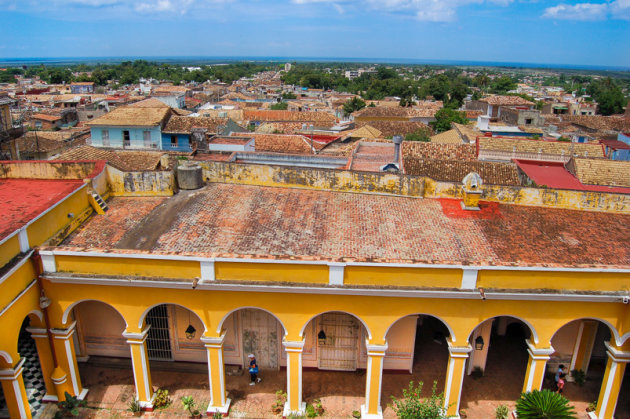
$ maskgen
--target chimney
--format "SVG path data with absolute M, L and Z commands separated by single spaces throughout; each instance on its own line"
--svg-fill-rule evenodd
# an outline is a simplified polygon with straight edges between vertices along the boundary
M 463 185 L 463 201 L 460 203 L 463 210 L 479 211 L 479 200 L 481 196 L 482 192 L 481 187 L 483 184 L 482 178 L 476 172 L 472 172 L 467 174 L 462 181 Z
M 403 137 L 400 135 L 395 135 L 394 137 L 393 135 L 394 151 L 394 158 L 393 163 L 397 165 L 399 164 L 400 156 L 400 145 L 401 145 L 403 141 Z
M 490 117 L 486 115 L 479 115 L 478 118 L 477 124 L 477 128 L 482 131 L 487 131 L 489 128 L 489 123 Z

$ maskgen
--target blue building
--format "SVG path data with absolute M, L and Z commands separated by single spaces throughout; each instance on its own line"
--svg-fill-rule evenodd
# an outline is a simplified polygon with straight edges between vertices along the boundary
M 118 108 L 88 123 L 91 129 L 91 141 L 93 146 L 129 149 L 162 149 L 162 131 L 171 116 L 171 108 L 156 99 L 149 99 L 127 106 Z
M 618 133 L 618 137 L 617 140 L 601 140 L 601 142 L 605 148 L 605 152 L 607 157 L 613 160 L 617 160 L 630 161 L 630 133 Z
M 198 144 L 194 144 L 199 140 L 194 140 L 192 134 L 194 130 L 205 138 L 209 135 L 215 135 L 223 132 L 224 128 L 228 121 L 227 118 L 195 117 L 185 116 L 172 116 L 162 131 L 162 149 L 172 151 L 182 151 L 184 152 L 191 151 L 196 148 Z
M 71 83 L 70 87 L 72 95 L 73 94 L 78 94 L 93 93 L 94 91 L 94 83 L 92 82 L 73 82 L 75 83 Z

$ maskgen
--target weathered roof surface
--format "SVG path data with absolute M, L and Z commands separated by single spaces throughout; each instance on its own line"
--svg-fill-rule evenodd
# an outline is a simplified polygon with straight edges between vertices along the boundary
M 255 133 L 246 134 L 246 136 L 255 138 L 255 150 L 258 151 L 288 153 L 306 153 L 311 154 L 313 149 L 318 150 L 324 148 L 327 144 L 316 141 L 312 141 L 308 138 L 302 135 L 269 134 Z M 239 132 L 235 135 L 241 135 Z
M 227 118 L 192 117 L 182 116 L 172 116 L 162 131 L 165 133 L 179 133 L 190 134 L 192 128 L 207 128 L 209 133 L 216 133 L 220 125 L 225 125 L 227 122 Z
M 476 150 L 474 145 L 466 144 L 443 144 L 420 142 L 404 141 L 402 145 L 402 153 L 404 157 L 412 157 L 424 159 L 456 160 L 465 161 L 477 161 Z
M 132 127 L 136 126 L 145 127 L 152 127 L 160 125 L 167 119 L 171 112 L 169 107 L 139 107 L 132 105 L 117 108 L 106 114 L 87 123 L 88 126 L 127 126 Z
M 15 140 L 20 152 L 48 152 L 60 150 L 65 147 L 84 144 L 89 131 L 83 133 L 75 131 L 29 131 L 23 136 Z
M 41 113 L 37 113 L 32 115 L 32 119 L 36 119 L 48 121 L 52 122 L 57 121 L 62 119 L 62 117 L 58 115 L 53 115 Z
M 128 104 L 129 107 L 148 108 L 168 108 L 170 107 L 160 100 L 156 98 L 147 98 L 149 99 L 142 100 L 129 105 Z
M 382 137 L 382 133 L 377 129 L 369 125 L 365 125 L 353 131 L 349 135 L 350 137 L 355 138 L 360 138 L 373 139 Z
M 449 130 L 433 136 L 430 139 L 432 143 L 443 144 L 462 144 L 463 141 L 458 131 L 454 129 Z
M 397 106 L 379 106 L 371 107 L 369 106 L 353 113 L 355 118 L 388 118 L 386 117 L 395 118 L 410 118 L 414 116 L 417 110 L 410 108 L 403 107 Z
M 404 170 L 406 174 L 418 176 L 426 176 L 438 181 L 461 182 L 466 175 L 471 172 L 475 172 L 479 174 L 483 180 L 484 184 L 521 186 L 521 182 L 518 175 L 517 165 L 510 163 L 503 163 L 472 161 L 425 159 L 410 157 L 404 158 Z
M 111 150 L 85 145 L 67 151 L 58 156 L 57 160 L 106 160 L 110 166 L 114 167 L 122 171 L 150 171 L 158 169 L 161 157 L 164 153 L 160 152 L 142 151 Z
M 564 122 L 568 122 L 588 128 L 596 130 L 613 131 L 621 132 L 630 130 L 630 120 L 625 118 L 622 116 L 580 115 L 560 115 L 559 118 Z
M 459 132 L 463 139 L 464 139 L 468 142 L 474 143 L 479 135 L 483 135 L 473 124 L 467 125 L 455 123 L 451 123 L 452 128 Z
M 69 195 L 85 183 L 81 180 L 53 180 L 31 179 L 0 179 L 0 222 L 0 241 L 16 230 L 24 226 L 55 204 Z
M 269 122 L 260 124 L 256 129 L 256 132 L 274 134 L 272 133 L 293 134 L 303 130 L 303 123 L 299 122 Z
M 576 155 L 580 157 L 605 157 L 602 145 L 594 143 L 577 143 L 556 141 L 533 140 L 516 138 L 496 137 L 478 137 L 480 150 L 490 150 L 512 152 L 540 153 L 551 155 L 560 155 L 571 156 Z
M 535 105 L 531 102 L 518 96 L 511 96 L 496 95 L 483 98 L 479 101 L 486 102 L 490 105 L 503 106 L 520 106 L 518 105 L 526 106 Z
M 355 125 L 359 128 L 368 125 L 380 131 L 382 136 L 389 137 L 396 135 L 404 135 L 419 131 L 424 131 L 429 135 L 433 135 L 433 130 L 428 126 L 422 122 L 406 121 L 396 121 L 374 120 L 369 121 L 357 121 Z
M 113 198 L 108 201 L 110 209 L 106 214 L 94 217 L 64 242 L 64 246 L 80 249 L 125 249 L 163 253 L 200 255 L 210 257 L 291 258 L 307 260 L 349 260 L 382 262 L 526 266 L 537 265 L 572 267 L 595 266 L 630 267 L 630 216 L 615 214 L 498 204 L 481 202 L 481 211 L 462 211 L 459 200 L 439 200 L 226 184 L 211 184 L 198 191 L 182 192 L 157 204 L 144 198 Z
M 630 162 L 626 161 L 619 161 L 603 159 L 588 159 L 578 158 L 573 160 L 568 166 L 574 168 L 574 173 L 583 184 L 630 187 Z
M 380 172 L 381 168 L 394 160 L 394 145 L 392 141 L 384 142 L 368 142 L 360 141 L 356 147 L 352 157 L 350 170 L 363 171 Z
M 299 112 L 275 110 L 243 110 L 243 119 L 250 121 L 283 122 L 281 121 L 306 122 L 333 124 L 336 122 L 336 118 L 332 114 L 325 112 Z

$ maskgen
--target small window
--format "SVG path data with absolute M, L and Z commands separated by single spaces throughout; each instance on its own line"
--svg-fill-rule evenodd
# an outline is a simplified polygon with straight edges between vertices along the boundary
M 102 142 L 103 146 L 108 147 L 110 146 L 109 130 L 105 129 L 103 129 L 102 132 Z
M 130 146 L 130 132 L 126 130 L 124 130 L 123 133 L 123 147 L 127 147 Z
M 531 125 L 533 121 L 531 118 L 527 118 L 526 120 L 525 118 L 525 124 L 527 125 Z
M 170 139 L 171 141 L 171 146 L 172 148 L 176 148 L 178 145 L 178 137 L 175 135 L 171 135 Z
M 145 130 L 144 132 L 143 130 L 143 135 L 144 145 L 146 148 L 150 148 L 151 146 L 151 131 L 147 130 Z

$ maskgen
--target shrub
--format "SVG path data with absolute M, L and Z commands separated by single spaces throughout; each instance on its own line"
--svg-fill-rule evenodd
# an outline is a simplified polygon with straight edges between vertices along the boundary
M 498 419 L 508 419 L 509 411 L 508 407 L 505 405 L 500 405 L 496 408 L 495 413 L 495 418 Z
M 276 398 L 276 399 L 273 405 L 272 403 L 272 411 L 275 413 L 280 413 L 283 411 L 285 403 L 287 399 L 287 393 L 286 393 L 281 390 L 279 390 L 275 392 Z
M 580 369 L 580 370 L 575 369 L 571 371 L 571 375 L 577 384 L 581 387 L 585 384 L 586 379 L 586 375 L 584 371 Z
M 135 398 L 133 398 L 129 403 L 129 408 L 128 410 L 134 413 L 138 413 L 142 411 L 142 407 L 139 401 Z
M 516 412 L 519 419 L 569 419 L 576 418 L 576 413 L 573 407 L 569 405 L 569 401 L 560 394 L 559 394 L 546 389 L 541 391 L 535 390 L 533 392 L 523 393 L 520 398 L 516 403 Z
M 439 419 L 446 418 L 444 407 L 443 409 L 444 399 L 443 394 L 436 394 L 437 381 L 433 381 L 432 394 L 426 399 L 421 399 L 421 394 L 423 386 L 423 382 L 419 382 L 416 388 L 412 380 L 408 388 L 403 390 L 403 399 L 397 399 L 392 397 L 394 404 L 394 409 L 398 417 L 402 419 Z
M 156 393 L 156 397 L 154 403 L 154 408 L 157 409 L 162 409 L 168 407 L 171 403 L 171 401 L 168 390 L 164 389 L 158 389 Z
M 80 400 L 76 397 L 71 395 L 67 392 L 65 392 L 65 401 L 58 402 L 57 406 L 60 410 L 55 414 L 55 418 L 66 417 L 76 417 L 80 416 L 80 408 L 87 407 L 87 402 L 84 400 Z

